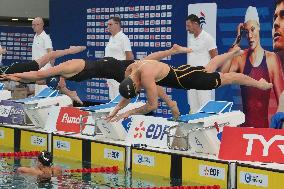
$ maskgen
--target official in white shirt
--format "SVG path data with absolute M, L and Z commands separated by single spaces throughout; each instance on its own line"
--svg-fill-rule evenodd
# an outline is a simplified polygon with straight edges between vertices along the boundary
M 36 60 L 38 59 L 49 52 L 51 52 L 53 48 L 52 46 L 52 42 L 50 38 L 43 29 L 44 25 L 43 19 L 40 17 L 38 17 L 34 19 L 32 23 L 32 27 L 35 33 L 32 46 L 32 60 Z M 45 85 L 35 85 L 35 94 L 37 94 L 41 90 L 46 87 L 48 87 Z M 40 69 L 42 70 L 50 68 L 54 63 L 54 59 L 53 61 L 47 64 L 42 68 Z
M 122 32 L 121 25 L 121 19 L 118 17 L 111 17 L 108 21 L 107 26 L 108 24 L 108 30 L 111 34 L 109 41 L 106 47 L 105 48 L 105 57 L 112 57 L 119 60 L 133 60 L 134 56 L 132 52 L 129 38 Z M 109 89 L 109 97 L 111 100 L 115 98 L 119 93 L 118 91 L 119 85 L 120 84 L 116 81 L 108 78 L 107 82 Z
M 188 47 L 194 51 L 188 54 L 188 59 L 187 64 L 194 66 L 206 66 L 212 58 L 219 54 L 218 53 L 216 43 L 213 37 L 208 33 L 201 28 L 200 23 L 198 16 L 192 14 L 187 17 L 186 22 L 186 29 L 190 34 L 188 38 Z M 196 90 L 192 89 L 187 92 L 188 96 L 188 100 L 190 107 L 190 113 L 196 113 L 204 104 L 210 100 L 215 100 L 215 90 Z

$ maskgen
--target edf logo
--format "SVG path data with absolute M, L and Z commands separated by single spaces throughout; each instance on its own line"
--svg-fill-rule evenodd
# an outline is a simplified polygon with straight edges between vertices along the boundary
M 122 121 L 122 124 L 125 130 L 128 132 L 131 126 L 132 121 L 132 117 L 128 117 Z
M 149 125 L 146 131 L 146 138 L 154 139 L 163 140 L 164 135 L 167 134 L 167 129 L 171 126 L 165 125 L 156 124 L 153 124 Z

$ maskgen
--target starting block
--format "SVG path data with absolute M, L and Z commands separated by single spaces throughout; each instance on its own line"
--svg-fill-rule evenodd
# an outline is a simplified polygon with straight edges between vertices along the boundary
M 131 119 L 132 118 L 128 118 L 125 120 L 121 120 L 117 122 L 108 122 L 103 118 L 106 118 L 119 102 L 121 98 L 120 94 L 114 99 L 106 104 L 94 106 L 83 108 L 80 109 L 83 110 L 91 112 L 91 116 L 93 121 L 93 123 L 86 123 L 80 122 L 80 131 L 82 135 L 93 136 L 98 135 L 102 135 L 108 138 L 116 140 L 125 140 L 126 138 L 127 132 L 129 129 L 129 127 L 127 123 L 127 119 Z M 131 99 L 131 102 L 124 108 L 117 113 L 120 114 L 125 112 L 131 109 L 137 108 L 145 104 L 142 102 L 138 102 L 138 97 Z M 84 132 L 85 130 L 89 130 L 91 126 L 92 132 Z M 83 116 L 82 119 L 84 118 Z
M 71 98 L 66 95 L 64 95 L 60 94 L 58 90 L 53 90 L 49 88 L 44 88 L 39 94 L 33 97 L 24 99 L 18 100 L 15 102 L 22 103 L 23 103 L 24 109 L 27 115 L 33 124 L 37 127 L 39 127 L 44 128 L 48 116 L 50 112 L 50 107 L 53 106 L 65 107 L 66 106 L 71 106 L 73 102 L 72 102 Z
M 202 107 L 198 113 L 180 116 L 180 120 L 178 121 L 178 125 L 169 128 L 167 140 L 168 146 L 171 149 L 185 150 L 189 150 L 193 152 L 211 154 L 218 154 L 220 145 L 221 133 L 224 126 L 237 126 L 245 122 L 245 116 L 243 112 L 239 111 L 233 111 L 231 110 L 233 103 L 224 101 L 210 101 Z
M 23 99 L 15 100 L 2 100 L 0 107 L 4 110 L 5 114 L 0 115 L 0 122 L 10 124 L 25 125 L 33 123 L 37 127 L 44 127 L 49 113 L 49 108 L 54 105 L 61 106 L 68 106 L 72 105 L 72 100 L 68 96 L 59 94 L 59 91 L 48 89 L 50 88 L 45 88 L 37 95 L 33 97 Z
M 0 100 L 6 100 L 11 99 L 12 95 L 11 97 L 11 91 L 7 90 L 4 89 L 5 85 L 4 83 L 0 83 Z

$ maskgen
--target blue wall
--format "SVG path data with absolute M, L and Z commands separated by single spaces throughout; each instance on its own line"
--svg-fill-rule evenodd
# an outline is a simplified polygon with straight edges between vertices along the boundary
M 107 7 L 149 5 L 156 5 L 163 4 L 172 5 L 172 44 L 177 43 L 181 45 L 186 45 L 187 35 L 185 28 L 185 19 L 187 15 L 187 6 L 191 3 L 209 3 L 213 2 L 217 3 L 217 38 L 216 40 L 219 53 L 226 52 L 233 42 L 236 35 L 236 28 L 239 23 L 244 21 L 245 11 L 249 5 L 256 6 L 259 14 L 261 25 L 261 43 L 264 49 L 271 50 L 272 48 L 272 40 L 271 35 L 272 21 L 274 10 L 274 6 L 272 1 L 250 1 L 240 0 L 236 1 L 228 0 L 206 1 L 188 0 L 157 0 L 153 1 L 149 0 L 140 1 L 136 0 L 110 0 L 106 1 L 86 0 L 82 1 L 74 0 L 50 0 L 50 32 L 53 43 L 55 49 L 60 49 L 68 47 L 70 45 L 86 45 L 86 9 L 96 7 L 102 8 Z M 234 108 L 241 108 L 241 100 L 239 94 L 239 86 L 229 86 L 227 87 L 223 87 L 217 90 L 216 95 L 216 100 L 223 100 L 234 101 L 235 104 Z M 182 113 L 187 113 L 189 108 L 187 104 L 186 92 L 183 90 L 178 90 L 174 89 L 171 94 L 174 94 L 173 98 L 177 100 Z M 86 82 L 78 84 L 70 83 L 71 88 L 76 88 L 83 100 L 87 100 L 86 95 Z M 178 65 L 186 63 L 186 55 L 177 55 L 167 62 L 174 65 Z M 58 63 L 71 58 L 86 58 L 87 53 L 84 52 L 80 54 L 66 57 L 57 60 Z M 96 50 L 103 51 L 104 47 L 88 47 L 89 52 Z M 145 51 L 145 47 L 133 47 L 132 51 L 136 52 Z M 162 50 L 167 48 L 157 48 L 149 48 L 149 52 L 154 51 Z M 246 41 L 242 41 L 242 47 L 246 47 L 247 45 Z M 104 102 L 108 100 L 105 99 L 101 100 L 92 100 Z M 90 57 L 89 58 L 94 59 L 94 57 Z

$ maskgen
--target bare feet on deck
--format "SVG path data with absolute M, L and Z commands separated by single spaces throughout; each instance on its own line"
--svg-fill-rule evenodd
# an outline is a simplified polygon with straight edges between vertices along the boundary
M 266 90 L 272 88 L 273 86 L 273 84 L 272 83 L 268 83 L 265 79 L 261 78 L 258 82 L 258 88 L 262 90 Z
M 70 46 L 70 48 L 68 50 L 70 54 L 75 54 L 85 50 L 86 48 L 86 46 Z
M 192 51 L 192 49 L 190 48 L 179 46 L 181 45 L 174 44 L 172 48 L 170 49 L 174 54 L 181 53 L 191 53 Z

